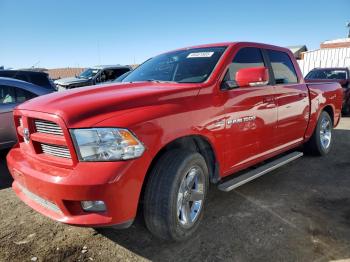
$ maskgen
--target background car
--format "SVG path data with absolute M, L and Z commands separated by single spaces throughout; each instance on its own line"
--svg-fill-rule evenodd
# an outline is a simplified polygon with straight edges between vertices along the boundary
M 31 83 L 35 85 L 43 87 L 50 90 L 56 90 L 56 87 L 54 83 L 50 78 L 48 74 L 44 72 L 31 71 L 21 70 L 0 70 L 0 77 L 14 78 L 20 80 Z
M 92 68 L 88 68 L 79 75 L 75 77 L 65 78 L 59 79 L 55 81 L 55 83 L 59 90 L 63 90 L 70 89 L 78 87 L 93 85 L 114 81 L 117 78 L 125 73 L 133 69 L 129 66 L 115 65 L 110 65 L 108 66 L 97 66 Z
M 349 68 L 343 67 L 339 68 L 316 68 L 312 70 L 307 74 L 305 78 L 306 82 L 337 82 L 342 86 L 343 90 L 343 102 L 342 111 L 344 115 L 349 115 L 350 113 L 350 72 Z
M 52 92 L 55 90 L 46 88 L 23 81 L 15 79 L 10 78 L 6 78 L 0 77 L 0 139 L 0 149 L 5 149 L 10 147 L 15 144 L 17 139 L 14 124 L 12 112 L 15 107 L 20 104 L 26 101 L 35 97 L 47 94 Z

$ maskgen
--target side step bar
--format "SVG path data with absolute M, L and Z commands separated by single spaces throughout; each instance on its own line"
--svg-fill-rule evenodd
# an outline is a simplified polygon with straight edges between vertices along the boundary
M 289 154 L 272 161 L 257 168 L 241 175 L 235 177 L 230 180 L 229 180 L 218 185 L 219 190 L 227 192 L 232 190 L 257 178 L 270 172 L 282 166 L 303 156 L 303 152 L 293 152 Z

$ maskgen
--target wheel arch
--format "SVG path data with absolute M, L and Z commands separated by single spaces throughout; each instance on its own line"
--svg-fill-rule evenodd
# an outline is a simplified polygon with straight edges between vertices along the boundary
M 169 142 L 158 151 L 152 161 L 148 168 L 145 176 L 141 190 L 139 202 L 139 209 L 142 209 L 145 190 L 152 170 L 158 161 L 161 156 L 170 150 L 182 148 L 188 150 L 195 152 L 199 152 L 204 158 L 207 164 L 209 173 L 209 178 L 211 183 L 217 183 L 220 179 L 220 170 L 216 155 L 214 148 L 210 142 L 207 138 L 201 135 L 187 135 L 182 137 L 179 137 Z
M 334 110 L 332 106 L 330 105 L 326 105 L 326 106 L 321 109 L 323 110 L 320 110 L 320 113 L 318 117 L 318 119 L 323 111 L 324 111 L 328 113 L 330 115 L 332 122 L 333 126 L 335 123 L 335 119 Z
M 188 135 L 176 138 L 172 140 L 165 145 L 157 152 L 150 165 L 147 171 L 146 178 L 150 172 L 161 156 L 166 152 L 173 149 L 183 149 L 192 151 L 200 153 L 204 158 L 208 167 L 209 174 L 211 182 L 215 183 L 220 179 L 219 170 L 219 166 L 214 148 L 210 141 L 205 137 L 201 135 L 196 134 L 194 135 Z

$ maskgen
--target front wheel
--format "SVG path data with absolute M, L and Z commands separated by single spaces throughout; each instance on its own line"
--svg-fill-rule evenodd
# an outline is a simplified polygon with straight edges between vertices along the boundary
M 205 160 L 199 153 L 176 149 L 165 153 L 158 161 L 152 171 L 145 189 L 144 206 L 144 214 L 146 226 L 153 234 L 162 239 L 180 241 L 187 239 L 196 231 L 203 216 L 203 210 L 209 183 L 208 174 L 208 169 Z
M 318 155 L 322 156 L 327 154 L 330 152 L 333 142 L 333 123 L 331 118 L 329 114 L 325 111 L 323 111 L 320 116 L 317 124 L 313 134 L 309 141 L 305 144 L 306 150 L 307 152 L 312 154 L 314 155 Z

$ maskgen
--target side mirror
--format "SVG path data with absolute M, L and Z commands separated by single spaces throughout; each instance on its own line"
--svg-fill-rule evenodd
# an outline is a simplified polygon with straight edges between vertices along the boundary
M 268 69 L 265 67 L 255 67 L 251 68 L 245 68 L 241 69 L 236 72 L 236 77 L 235 77 L 237 85 L 240 87 L 259 86 L 267 85 L 269 81 L 269 76 Z

